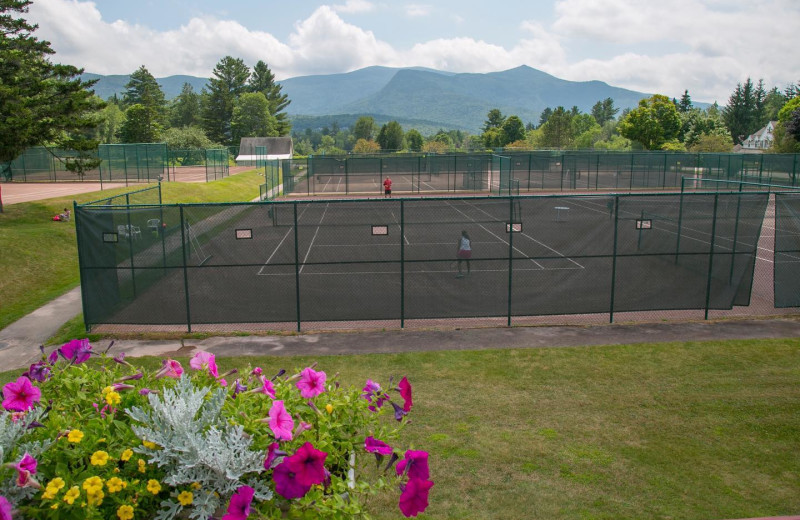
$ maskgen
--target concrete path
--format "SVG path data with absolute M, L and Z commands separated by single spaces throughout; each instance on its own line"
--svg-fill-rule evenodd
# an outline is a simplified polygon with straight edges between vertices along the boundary
M 215 337 L 199 340 L 120 340 L 115 343 L 113 353 L 123 352 L 132 357 L 152 355 L 162 357 L 190 355 L 196 349 L 208 351 L 221 357 L 258 355 L 279 356 L 305 355 L 318 356 L 366 353 L 393 353 L 427 351 L 560 347 L 631 344 L 649 342 L 694 341 L 771 338 L 800 338 L 800 316 L 771 319 L 597 325 L 587 326 L 553 326 L 427 330 L 408 330 L 308 333 L 283 335 L 232 337 Z M 40 357 L 39 346 L 56 332 L 58 328 L 81 311 L 80 288 L 77 288 L 0 331 L 0 369 L 8 370 L 26 367 Z M 102 341 L 94 347 L 104 349 L 108 342 Z

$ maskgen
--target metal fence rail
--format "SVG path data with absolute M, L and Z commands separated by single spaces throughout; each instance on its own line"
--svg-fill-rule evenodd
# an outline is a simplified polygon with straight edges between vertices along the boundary
M 263 328 L 290 326 L 299 330 L 324 322 L 391 321 L 402 326 L 417 320 L 462 318 L 503 320 L 509 326 L 529 316 L 604 314 L 610 322 L 621 312 L 698 310 L 704 316 L 748 304 L 765 281 L 754 284 L 754 270 L 770 193 L 760 192 L 563 195 L 286 201 L 229 204 L 77 206 L 75 211 L 86 327 L 104 324 L 181 326 L 190 331 L 200 325 L 229 324 L 258 324 Z M 797 202 L 793 200 L 790 213 L 780 210 L 790 242 L 780 241 L 780 253 L 796 254 Z M 455 251 L 464 230 L 472 241 L 472 258 L 458 262 Z M 800 263 L 786 263 L 779 274 L 784 278 L 800 279 Z M 157 220 L 157 228 L 145 224 Z

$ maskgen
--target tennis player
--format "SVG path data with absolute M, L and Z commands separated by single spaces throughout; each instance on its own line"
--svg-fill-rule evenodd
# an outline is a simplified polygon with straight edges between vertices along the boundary
M 383 184 L 385 192 L 385 197 L 391 197 L 391 194 L 392 180 L 388 177 L 387 176 L 383 182 Z
M 462 262 L 466 260 L 467 271 L 467 275 L 471 273 L 470 261 L 472 254 L 471 243 L 471 239 L 466 230 L 463 230 L 461 236 L 458 241 L 457 259 L 458 271 L 456 278 L 461 278 L 465 276 L 462 271 Z

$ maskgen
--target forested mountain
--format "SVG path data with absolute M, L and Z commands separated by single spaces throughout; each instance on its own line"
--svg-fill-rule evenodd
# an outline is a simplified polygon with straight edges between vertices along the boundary
M 616 107 L 622 109 L 635 107 L 639 100 L 651 95 L 611 86 L 600 81 L 578 82 L 563 80 L 528 66 L 523 66 L 505 71 L 484 74 L 472 73 L 457 74 L 419 68 L 400 69 L 374 66 L 343 74 L 318 75 L 291 78 L 278 82 L 292 103 L 286 108 L 290 117 L 370 114 L 379 118 L 413 120 L 422 125 L 479 132 L 489 109 L 498 108 L 504 114 L 516 114 L 525 122 L 538 123 L 540 112 L 548 107 L 563 106 L 568 109 L 576 105 L 582 112 L 590 112 L 593 105 L 600 100 L 612 98 Z M 188 76 L 172 76 L 158 80 L 168 100 L 179 94 L 183 84 L 188 81 L 198 94 L 207 83 L 207 79 Z M 84 79 L 101 78 L 94 90 L 102 99 L 123 91 L 130 76 L 100 76 L 84 73 Z M 299 118 L 307 123 L 315 117 Z

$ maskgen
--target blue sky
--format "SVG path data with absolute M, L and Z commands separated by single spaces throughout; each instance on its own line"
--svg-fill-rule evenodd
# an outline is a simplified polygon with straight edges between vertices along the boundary
M 516 0 L 502 2 L 441 0 L 432 1 L 344 0 L 331 1 L 220 0 L 34 0 L 28 18 L 40 26 L 36 35 L 51 42 L 59 62 L 72 64 L 98 74 L 129 74 L 143 64 L 157 77 L 180 74 L 208 77 L 218 61 L 227 54 L 242 59 L 250 66 L 263 59 L 280 79 L 304 75 L 346 72 L 372 65 L 397 67 L 421 66 L 454 72 L 492 72 L 527 65 L 571 81 L 599 80 L 621 87 L 678 98 L 686 88 L 694 100 L 725 103 L 736 84 L 750 77 L 781 89 L 800 80 L 800 0 L 763 0 L 758 3 L 741 0 Z

